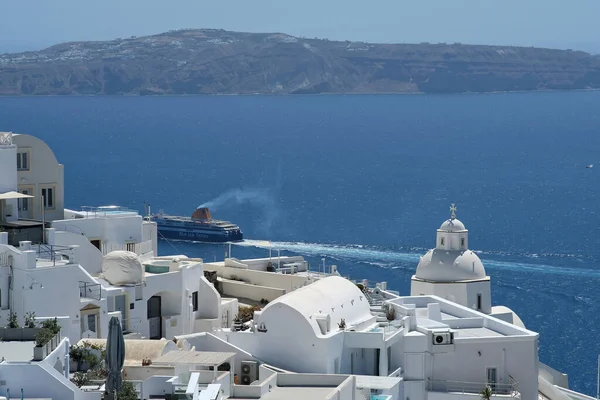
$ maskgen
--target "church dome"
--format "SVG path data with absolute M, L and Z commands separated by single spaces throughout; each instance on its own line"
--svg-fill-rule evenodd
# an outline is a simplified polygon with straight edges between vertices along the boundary
M 459 220 L 455 218 L 453 220 L 452 218 L 447 220 L 440 226 L 439 230 L 450 232 L 454 232 L 465 231 L 466 229 L 464 224 Z
M 432 249 L 421 258 L 416 271 L 415 278 L 433 282 L 454 282 L 480 280 L 488 279 L 483 265 L 477 254 L 469 250 L 456 250 Z

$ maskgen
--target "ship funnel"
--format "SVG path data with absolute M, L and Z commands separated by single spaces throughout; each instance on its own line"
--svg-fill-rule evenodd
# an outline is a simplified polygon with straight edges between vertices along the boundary
M 209 209 L 205 207 L 201 208 L 199 208 L 195 210 L 191 217 L 193 220 L 210 221 L 211 221 L 212 218 Z

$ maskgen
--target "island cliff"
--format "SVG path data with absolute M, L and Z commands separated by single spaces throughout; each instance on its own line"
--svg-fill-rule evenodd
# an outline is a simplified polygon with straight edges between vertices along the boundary
M 149 95 L 172 94 L 306 94 L 329 93 L 451 93 L 505 91 L 600 89 L 600 57 L 577 51 L 518 47 L 451 44 L 375 44 L 299 38 L 284 34 L 244 33 L 203 29 L 173 31 L 152 36 L 97 42 L 77 42 L 60 44 L 40 51 L 8 54 L 0 54 L 0 95 Z

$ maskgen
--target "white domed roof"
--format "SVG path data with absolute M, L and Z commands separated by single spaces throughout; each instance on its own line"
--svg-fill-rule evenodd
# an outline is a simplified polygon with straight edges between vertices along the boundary
M 439 230 L 451 232 L 455 232 L 464 231 L 466 230 L 465 225 L 459 220 L 455 218 L 453 220 L 452 218 L 447 220 L 440 226 Z
M 120 286 L 118 285 L 138 284 L 143 281 L 145 269 L 136 253 L 125 251 L 114 251 L 109 253 L 104 257 L 102 265 L 102 272 L 104 279 L 113 285 Z
M 478 280 L 487 279 L 484 267 L 478 256 L 472 251 L 435 249 L 430 251 L 420 259 L 416 272 L 415 277 L 423 280 L 435 282 L 452 282 Z

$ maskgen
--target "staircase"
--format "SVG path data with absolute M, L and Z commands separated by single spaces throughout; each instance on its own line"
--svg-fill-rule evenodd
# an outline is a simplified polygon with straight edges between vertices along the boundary
M 381 294 L 377 293 L 370 292 L 365 294 L 370 306 L 370 310 L 373 315 L 377 317 L 376 322 L 388 322 L 385 310 L 383 306 L 384 304 L 384 298 Z

